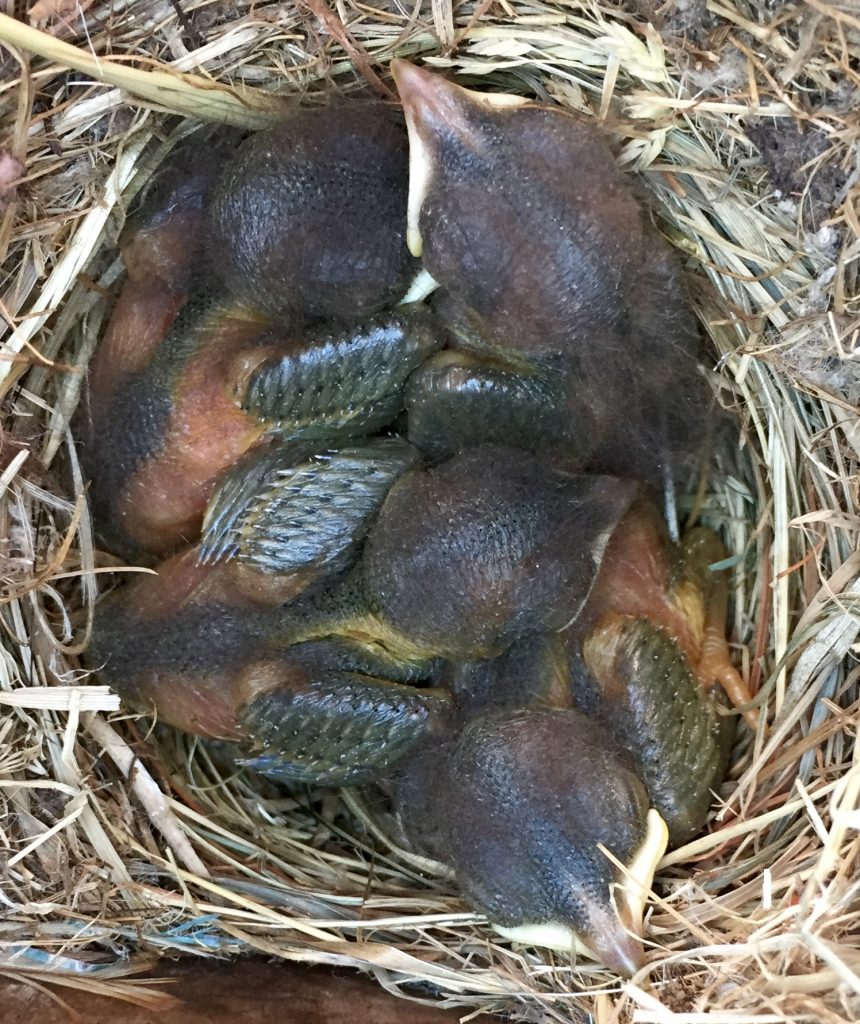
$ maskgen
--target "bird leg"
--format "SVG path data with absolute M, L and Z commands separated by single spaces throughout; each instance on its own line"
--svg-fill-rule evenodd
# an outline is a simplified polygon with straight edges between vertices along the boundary
M 740 711 L 748 725 L 755 731 L 759 721 L 758 709 L 750 707 L 753 698 L 745 681 L 732 663 L 726 632 L 726 623 L 728 600 L 728 580 L 724 571 L 715 570 L 710 567 L 726 557 L 726 551 L 719 538 L 712 530 L 697 528 L 688 533 L 683 541 L 684 579 L 679 590 L 686 585 L 692 585 L 699 591 L 703 605 L 700 654 L 694 669 L 702 688 L 709 689 L 718 684 L 722 687 L 732 705 Z

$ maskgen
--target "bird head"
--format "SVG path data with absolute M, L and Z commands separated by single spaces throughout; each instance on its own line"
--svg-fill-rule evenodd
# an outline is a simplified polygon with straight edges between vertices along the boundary
M 471 720 L 445 743 L 429 745 L 404 768 L 397 790 L 399 810 L 407 833 L 417 845 L 454 868 L 466 899 L 489 919 L 495 929 L 512 940 L 594 958 L 622 976 L 631 976 L 642 963 L 642 911 L 656 866 L 667 845 L 666 825 L 650 806 L 644 786 L 607 741 L 597 724 L 576 711 L 532 709 L 492 713 Z

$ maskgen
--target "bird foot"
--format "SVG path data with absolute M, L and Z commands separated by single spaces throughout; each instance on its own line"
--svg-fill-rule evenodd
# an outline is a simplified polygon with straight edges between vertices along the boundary
M 723 689 L 732 705 L 740 712 L 751 729 L 756 730 L 759 724 L 760 714 L 758 708 L 750 707 L 753 697 L 746 682 L 733 664 L 723 626 L 709 621 L 706 626 L 703 640 L 701 657 L 696 668 L 696 674 L 704 688 L 709 688 L 718 683 Z

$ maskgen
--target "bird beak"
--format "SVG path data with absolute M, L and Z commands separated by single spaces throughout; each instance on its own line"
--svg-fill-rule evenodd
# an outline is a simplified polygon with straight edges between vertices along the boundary
M 665 853 L 668 842 L 668 829 L 664 820 L 656 810 L 651 808 L 647 814 L 646 832 L 642 843 L 628 866 L 622 883 L 615 892 L 617 919 L 622 925 L 624 942 L 612 933 L 608 937 L 608 948 L 602 949 L 595 945 L 594 952 L 606 965 L 618 970 L 619 974 L 629 977 L 641 966 L 643 952 L 642 942 L 644 909 L 658 864 Z
M 517 107 L 527 102 L 524 98 L 502 94 L 486 94 L 469 91 L 402 59 L 394 59 L 390 66 L 403 106 L 408 131 L 410 151 L 410 169 L 407 230 L 407 243 L 412 256 L 421 257 L 423 246 L 419 226 L 420 211 L 426 196 L 441 142 L 446 141 L 460 147 L 475 150 L 480 144 L 474 116 L 475 110 L 484 107 Z
M 530 924 L 507 928 L 491 922 L 494 929 L 505 937 L 522 943 L 585 956 L 602 964 L 621 977 L 630 978 L 641 968 L 644 956 L 642 938 L 644 909 L 657 865 L 665 852 L 668 840 L 667 826 L 657 811 L 652 808 L 647 814 L 645 838 L 625 870 L 624 880 L 616 889 L 614 901 L 593 903 L 588 907 L 586 927 L 574 932 L 567 924 L 557 923 Z
M 644 956 L 644 949 L 642 941 L 637 935 L 630 934 L 620 917 L 614 916 L 601 922 L 594 921 L 595 931 L 587 936 L 589 954 L 597 961 L 621 977 L 630 978 L 641 968 Z M 641 920 L 639 924 L 641 930 Z
M 648 812 L 644 839 L 626 868 L 622 883 L 615 888 L 614 906 L 605 908 L 592 908 L 587 934 L 582 935 L 582 940 L 594 958 L 621 976 L 627 978 L 632 977 L 642 966 L 644 955 L 642 939 L 644 910 L 657 866 L 665 852 L 668 841 L 668 829 L 661 815 L 653 808 Z
M 445 87 L 447 83 L 410 63 L 396 58 L 390 67 L 403 105 L 409 140 L 409 183 L 407 217 L 407 246 L 414 257 L 422 256 L 423 244 L 419 227 L 420 211 L 427 193 L 432 172 L 432 137 L 441 131 L 448 122 L 453 130 L 464 131 L 462 103 L 453 86 Z

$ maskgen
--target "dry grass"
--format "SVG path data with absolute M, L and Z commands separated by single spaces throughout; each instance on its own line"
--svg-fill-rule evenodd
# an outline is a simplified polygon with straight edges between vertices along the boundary
M 6 150 L 0 157 L 0 313 L 4 321 L 0 374 L 3 414 L 0 456 L 0 622 L 0 841 L 5 864 L 0 885 L 0 967 L 22 979 L 86 987 L 155 1005 L 166 997 L 127 976 L 155 952 L 216 956 L 254 950 L 289 959 L 360 966 L 401 994 L 511 1012 L 519 1021 L 682 1022 L 856 1021 L 860 1016 L 860 719 L 858 495 L 860 280 L 860 17 L 852 0 L 778 3 L 773 0 L 546 0 L 414 3 L 238 2 L 169 2 L 43 3 L 33 9 L 45 33 L 34 36 L 1 16 L 0 106 Z M 733 633 L 739 663 L 767 710 L 770 729 L 742 740 L 709 833 L 664 859 L 650 915 L 651 962 L 632 983 L 619 988 L 603 970 L 508 947 L 462 910 L 446 873 L 391 845 L 384 811 L 356 793 L 285 792 L 242 773 L 225 779 L 216 751 L 123 717 L 112 695 L 80 674 L 70 614 L 91 615 L 98 568 L 69 425 L 119 268 L 114 245 L 129 199 L 188 126 L 168 111 L 262 123 L 284 100 L 252 89 L 304 94 L 330 89 L 386 88 L 386 64 L 394 54 L 419 55 L 435 66 L 562 102 L 601 119 L 649 190 L 662 228 L 688 258 L 698 309 L 714 345 L 715 389 L 742 421 L 742 451 L 712 481 L 701 514 L 721 526 L 736 557 Z

